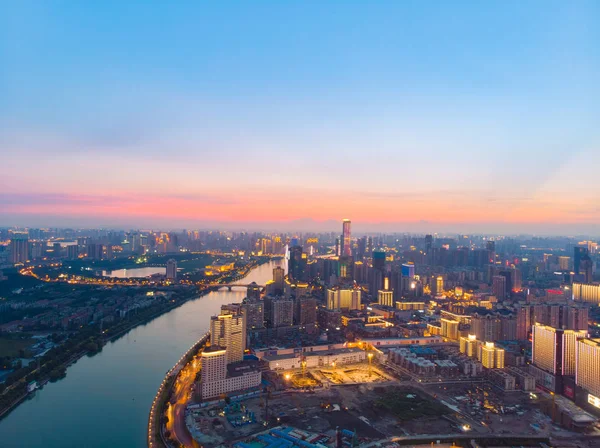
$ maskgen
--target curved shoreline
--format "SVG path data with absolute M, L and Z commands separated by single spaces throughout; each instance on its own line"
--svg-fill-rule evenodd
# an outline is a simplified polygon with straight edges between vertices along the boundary
M 191 360 L 194 354 L 202 348 L 208 342 L 210 335 L 208 331 L 183 354 L 176 364 L 167 372 L 157 392 L 150 409 L 148 423 L 148 448 L 154 448 L 161 446 L 157 443 L 159 439 L 163 447 L 169 447 L 164 437 L 163 425 L 161 421 L 161 417 L 164 413 L 163 407 L 165 402 L 168 402 L 169 395 L 171 394 L 173 384 L 179 373 Z

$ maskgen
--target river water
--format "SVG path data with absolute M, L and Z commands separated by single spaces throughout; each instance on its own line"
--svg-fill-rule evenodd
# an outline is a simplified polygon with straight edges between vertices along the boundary
M 142 278 L 149 277 L 156 274 L 165 275 L 166 273 L 166 267 L 142 267 L 144 268 L 121 269 L 109 271 L 102 271 L 102 275 L 107 277 L 118 278 Z
M 146 447 L 147 420 L 151 403 L 166 372 L 175 364 L 182 354 L 209 329 L 209 316 L 219 313 L 222 304 L 242 301 L 246 294 L 245 288 L 234 288 L 231 292 L 224 288 L 186 303 L 144 325 L 137 327 L 115 342 L 106 344 L 101 353 L 93 357 L 84 357 L 68 369 L 66 378 L 56 383 L 49 383 L 33 397 L 20 405 L 0 422 L 0 447 L 7 448 L 39 447 L 50 448 L 83 447 L 87 448 Z M 255 282 L 263 285 L 272 278 L 272 268 L 283 265 L 283 259 L 258 266 L 239 283 Z

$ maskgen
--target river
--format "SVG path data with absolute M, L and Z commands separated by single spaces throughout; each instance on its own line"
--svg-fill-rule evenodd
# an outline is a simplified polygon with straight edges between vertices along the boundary
M 229 291 L 224 288 L 191 301 L 149 322 L 134 329 L 116 341 L 105 345 L 102 352 L 93 357 L 84 357 L 68 369 L 66 378 L 56 383 L 49 383 L 31 399 L 24 402 L 0 422 L 0 446 L 7 448 L 37 447 L 52 448 L 82 447 L 87 448 L 146 447 L 147 420 L 151 403 L 166 372 L 175 364 L 182 354 L 209 329 L 209 316 L 219 313 L 222 304 L 242 301 L 246 294 L 245 287 Z M 256 282 L 263 285 L 272 278 L 272 268 L 283 265 L 283 259 L 263 264 L 255 269 L 238 283 Z

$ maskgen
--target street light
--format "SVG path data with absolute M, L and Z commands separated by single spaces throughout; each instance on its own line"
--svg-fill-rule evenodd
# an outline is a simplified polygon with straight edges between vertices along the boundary
M 369 366 L 369 377 L 371 377 L 372 373 L 372 363 L 373 353 L 368 353 L 367 358 L 368 356 Z

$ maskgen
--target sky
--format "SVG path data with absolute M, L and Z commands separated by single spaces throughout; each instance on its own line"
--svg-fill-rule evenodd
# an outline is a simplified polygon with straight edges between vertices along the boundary
M 342 218 L 352 218 L 354 230 L 566 233 L 600 233 L 600 1 L 556 1 L 302 1 L 211 2 L 107 1 L 103 2 L 0 0 L 0 225 L 43 226 L 123 226 L 279 228 L 301 230 L 337 229 Z

